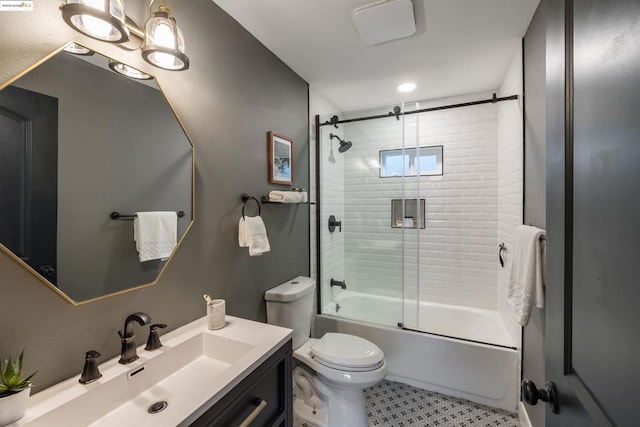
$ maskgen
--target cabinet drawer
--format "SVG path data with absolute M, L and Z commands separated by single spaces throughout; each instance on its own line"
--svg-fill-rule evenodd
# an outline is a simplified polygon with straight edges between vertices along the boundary
M 248 417 L 253 419 L 249 425 L 255 427 L 292 426 L 291 349 L 291 341 L 288 342 L 256 369 L 246 378 L 192 424 L 193 427 L 227 427 L 240 426 Z

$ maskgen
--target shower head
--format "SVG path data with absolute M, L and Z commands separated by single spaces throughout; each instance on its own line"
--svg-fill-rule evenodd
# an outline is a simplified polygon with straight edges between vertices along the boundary
M 340 145 L 338 149 L 339 153 L 343 153 L 350 149 L 352 146 L 352 142 L 350 141 L 346 141 L 342 139 L 338 136 L 332 133 L 330 135 L 330 139 L 337 138 L 340 143 Z
M 341 153 L 343 153 L 350 149 L 352 145 L 352 142 L 350 141 L 341 141 L 338 150 Z

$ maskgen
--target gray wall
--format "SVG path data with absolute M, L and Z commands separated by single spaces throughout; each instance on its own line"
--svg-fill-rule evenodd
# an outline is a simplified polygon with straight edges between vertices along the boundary
M 545 69 L 545 32 L 544 1 L 542 1 L 533 18 L 524 39 L 525 111 L 525 189 L 524 222 L 542 228 L 546 228 L 546 162 L 546 103 L 545 92 L 546 88 Z M 532 313 L 528 326 L 523 329 L 523 358 L 522 362 L 523 378 L 531 379 L 538 385 L 545 383 L 545 365 L 544 336 L 545 310 L 535 308 Z M 533 426 L 544 426 L 545 407 L 541 404 L 534 406 L 527 406 L 527 411 Z
M 0 356 L 26 348 L 26 370 L 38 369 L 36 391 L 76 374 L 81 370 L 85 351 L 93 348 L 101 352 L 104 360 L 117 354 L 121 345 L 116 333 L 128 313 L 143 311 L 174 329 L 204 314 L 203 293 L 226 299 L 229 314 L 264 321 L 265 311 L 262 297 L 264 290 L 299 274 L 309 275 L 309 223 L 308 206 L 262 206 L 272 251 L 260 257 L 249 257 L 246 249 L 237 248 L 237 226 L 241 208 L 240 193 L 266 194 L 271 187 L 267 182 L 266 133 L 271 129 L 295 140 L 295 186 L 308 188 L 308 85 L 210 0 L 169 3 L 186 39 L 192 69 L 185 72 L 172 72 L 153 69 L 141 59 L 138 52 L 130 52 L 84 37 L 66 26 L 60 16 L 58 0 L 38 0 L 32 13 L 3 13 L 0 17 L 0 82 L 4 82 L 69 41 L 73 40 L 155 75 L 195 146 L 196 166 L 196 221 L 158 285 L 75 307 L 67 303 L 4 254 L 0 254 Z M 139 344 L 145 340 L 146 334 L 138 333 Z
M 163 263 L 158 260 L 140 263 L 135 249 L 132 221 L 112 221 L 108 214 L 113 211 L 129 214 L 139 211 L 170 210 L 185 211 L 186 216 L 178 221 L 178 237 L 184 233 L 191 217 L 192 157 L 191 146 L 161 92 L 65 53 L 60 53 L 16 81 L 14 85 L 59 99 L 58 124 L 58 185 L 57 226 L 58 232 L 57 259 L 58 287 L 77 302 L 155 281 Z

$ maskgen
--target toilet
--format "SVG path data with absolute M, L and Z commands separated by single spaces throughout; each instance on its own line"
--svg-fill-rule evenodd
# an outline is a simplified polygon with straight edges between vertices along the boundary
M 364 403 L 363 389 L 382 381 L 387 373 L 387 367 L 383 352 L 373 343 L 357 336 L 339 333 L 327 333 L 320 339 L 310 338 L 315 281 L 307 277 L 299 276 L 265 292 L 267 323 L 294 329 L 292 341 L 294 364 L 293 377 L 295 393 L 294 414 L 303 421 L 322 427 L 367 427 L 367 422 Z

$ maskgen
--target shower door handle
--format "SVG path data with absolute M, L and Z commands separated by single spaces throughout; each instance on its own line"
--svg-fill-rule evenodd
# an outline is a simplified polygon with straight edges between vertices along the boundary
M 331 215 L 329 218 L 328 225 L 328 229 L 332 234 L 337 226 L 339 228 L 339 232 L 341 232 L 341 221 L 337 221 L 334 215 Z

